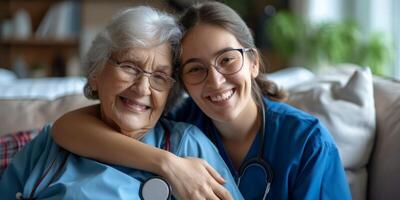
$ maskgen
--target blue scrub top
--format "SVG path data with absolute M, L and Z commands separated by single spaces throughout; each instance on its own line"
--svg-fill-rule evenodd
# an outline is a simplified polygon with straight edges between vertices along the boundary
M 266 113 L 264 119 L 266 124 L 265 131 L 264 146 L 264 160 L 271 166 L 273 173 L 273 181 L 267 199 L 338 199 L 342 200 L 351 199 L 351 195 L 348 184 L 335 142 L 328 131 L 317 118 L 284 103 L 275 102 L 264 98 L 264 104 L 266 109 Z M 188 98 L 180 107 L 168 116 L 178 121 L 184 121 L 195 125 L 198 127 L 215 142 L 219 152 L 225 161 L 234 177 L 237 181 L 240 173 L 234 167 L 228 156 L 221 139 L 220 135 L 207 116 L 196 105 L 192 99 Z M 239 189 L 246 200 L 261 200 L 264 193 L 265 187 L 255 183 L 266 181 L 256 172 L 250 173 L 252 177 L 246 177 L 247 180 L 251 180 L 253 184 L 247 184 Z M 248 160 L 257 157 L 260 141 L 260 134 L 258 134 L 246 156 L 243 163 Z
M 46 175 L 34 194 L 37 199 L 136 199 L 140 199 L 139 194 L 139 190 L 142 183 L 147 179 L 154 176 L 153 174 L 135 169 L 103 163 L 70 153 L 58 146 L 53 140 L 50 133 L 51 131 L 51 126 L 46 126 L 38 136 L 23 148 L 20 152 L 16 154 L 11 163 L 4 172 L 0 180 L 0 197 L 3 199 L 15 199 L 16 193 L 20 192 L 24 198 L 28 198 L 37 182 L 45 173 L 49 169 L 49 173 Z M 144 136 L 140 141 L 162 149 L 165 145 L 164 125 L 170 131 L 170 151 L 176 155 L 184 157 L 188 156 L 193 157 L 198 157 L 204 159 L 222 175 L 226 181 L 225 186 L 232 195 L 234 199 L 243 199 L 228 168 L 219 154 L 216 148 L 199 129 L 194 126 L 184 123 L 180 123 L 164 120 L 163 127 L 160 122 Z M 55 176 L 60 168 L 59 176 Z M 53 167 L 49 166 L 54 162 Z

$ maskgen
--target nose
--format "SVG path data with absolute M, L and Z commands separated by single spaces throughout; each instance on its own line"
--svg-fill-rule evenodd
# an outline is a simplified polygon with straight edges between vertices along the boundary
M 213 88 L 217 88 L 223 83 L 226 81 L 225 76 L 217 71 L 215 67 L 211 66 L 210 67 L 208 70 L 208 74 L 205 81 L 207 86 Z
M 150 87 L 150 78 L 147 76 L 143 74 L 138 78 L 137 78 L 130 88 L 130 89 L 135 91 L 138 95 L 145 96 L 147 96 L 151 94 Z

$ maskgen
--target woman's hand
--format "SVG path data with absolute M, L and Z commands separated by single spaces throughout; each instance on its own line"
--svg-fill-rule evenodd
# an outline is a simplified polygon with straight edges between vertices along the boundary
M 174 155 L 170 157 L 166 163 L 163 176 L 167 179 L 172 188 L 172 191 L 175 197 L 179 199 L 196 199 L 219 200 L 217 199 L 229 200 L 233 199 L 228 190 L 222 185 L 225 181 L 207 162 L 203 160 L 198 158 L 190 157 L 182 158 Z

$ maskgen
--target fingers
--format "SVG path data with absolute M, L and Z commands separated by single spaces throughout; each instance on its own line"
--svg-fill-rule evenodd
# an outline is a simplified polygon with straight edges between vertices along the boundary
M 210 175 L 220 184 L 224 184 L 225 182 L 224 178 L 212 167 L 205 161 L 204 160 L 203 164 Z
M 216 199 L 227 200 L 233 200 L 233 198 L 229 192 L 226 188 L 219 184 L 216 184 L 211 186 L 213 191 L 218 198 Z
M 233 200 L 233 199 L 228 190 L 221 185 L 214 181 L 210 184 L 199 189 L 196 193 L 191 195 L 189 198 L 190 199 L 198 199 L 217 200 Z
M 202 188 L 198 188 L 200 189 L 195 193 L 191 195 L 188 199 L 198 199 L 215 200 L 220 200 L 220 199 L 212 188 L 211 186 L 203 186 Z
M 169 181 L 171 185 L 173 194 L 180 199 L 191 199 L 200 200 L 204 199 L 211 200 L 231 200 L 233 199 L 227 189 L 221 185 L 225 183 L 224 178 L 210 165 L 205 161 L 201 159 L 191 157 L 187 157 L 182 160 L 181 164 L 176 166 L 174 171 L 178 173 L 173 173 L 174 175 L 170 177 Z
M 203 164 L 208 172 L 213 177 L 216 182 L 212 181 L 213 183 L 210 187 L 214 194 L 216 195 L 217 199 L 226 200 L 231 200 L 233 199 L 229 192 L 222 184 L 226 183 L 225 182 L 224 178 L 211 166 L 205 161 L 203 159 Z

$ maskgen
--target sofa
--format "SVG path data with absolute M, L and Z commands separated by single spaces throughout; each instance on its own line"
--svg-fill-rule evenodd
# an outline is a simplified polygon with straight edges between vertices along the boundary
M 400 145 L 396 144 L 400 142 L 400 82 L 383 78 L 372 76 L 370 70 L 349 64 L 344 64 L 339 66 L 322 68 L 317 74 L 304 68 L 294 67 L 266 75 L 266 78 L 275 81 L 279 85 L 290 92 L 288 103 L 315 115 L 319 118 L 330 131 L 338 146 L 341 158 L 346 171 L 353 198 L 357 200 L 372 199 L 400 199 L 400 190 L 396 189 L 400 182 L 400 155 Z M 27 80 L 18 80 L 10 72 L 0 72 L 0 170 L 2 170 L 12 158 L 12 156 L 36 135 L 44 124 L 52 122 L 64 113 L 80 107 L 96 103 L 84 98 L 82 90 L 85 80 L 81 77 L 75 77 Z

